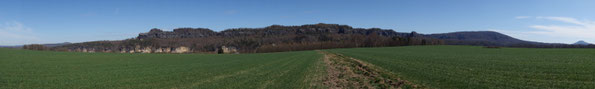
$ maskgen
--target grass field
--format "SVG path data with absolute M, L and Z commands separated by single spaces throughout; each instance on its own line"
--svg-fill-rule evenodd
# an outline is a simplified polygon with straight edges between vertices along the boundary
M 422 86 L 422 88 L 552 88 L 589 89 L 595 88 L 595 49 L 543 49 L 521 48 L 487 48 L 472 46 L 408 46 L 404 47 L 360 48 L 321 50 L 327 52 L 307 51 L 270 53 L 225 55 L 217 54 L 131 54 L 109 53 L 85 53 L 63 52 L 35 51 L 11 49 L 0 49 L 0 89 L 11 88 L 148 88 L 205 88 L 210 89 L 231 88 L 241 89 L 252 88 L 288 89 L 299 88 L 329 88 L 325 83 L 348 88 L 354 86 L 363 87 L 386 86 L 400 86 L 387 84 L 398 84 L 403 82 L 407 85 Z M 399 80 L 388 80 L 397 77 Z M 356 84 L 352 81 L 361 81 Z M 387 77 L 386 74 L 393 75 Z
M 175 54 L 130 54 L 108 53 L 84 53 L 32 51 L 8 49 L 0 49 L 0 89 L 13 88 L 53 88 L 57 89 L 70 88 L 182 88 L 200 88 L 204 89 L 227 88 L 267 88 L 276 89 L 299 88 L 320 88 L 322 83 L 318 76 L 323 75 L 325 71 L 320 71 L 321 67 L 319 59 L 322 55 L 312 51 L 253 54 L 227 55 Z
M 368 48 L 338 49 L 327 50 L 331 52 L 353 57 L 375 65 L 392 72 L 406 80 L 429 87 L 438 88 L 474 88 L 478 89 L 493 88 L 541 88 L 539 89 L 552 88 L 581 89 L 591 89 L 595 88 L 595 49 L 543 49 L 521 48 L 511 48 L 491 49 L 479 47 L 465 46 L 409 46 L 406 47 Z

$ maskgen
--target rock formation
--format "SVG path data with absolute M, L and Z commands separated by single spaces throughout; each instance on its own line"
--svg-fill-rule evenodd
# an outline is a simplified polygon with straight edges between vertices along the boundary
M 185 53 L 190 52 L 190 49 L 187 47 L 182 46 L 180 47 L 175 48 L 175 50 L 171 53 Z
M 220 32 L 216 32 L 205 28 L 179 28 L 172 31 L 163 31 L 159 29 L 152 29 L 146 33 L 140 33 L 136 38 L 117 41 L 99 41 L 70 44 L 51 48 L 50 50 L 63 51 L 90 52 L 108 52 L 131 53 L 244 53 L 267 52 L 290 51 L 319 49 L 338 48 L 367 47 L 395 46 L 412 45 L 430 45 L 441 44 L 440 40 L 433 39 L 415 34 L 403 33 L 399 33 L 389 29 L 369 28 L 370 29 L 360 28 L 353 28 L 347 25 L 329 24 L 324 24 L 313 24 L 297 26 L 288 26 L 274 25 L 262 28 L 242 28 L 228 29 Z
M 195 38 L 213 36 L 217 34 L 217 33 L 211 30 L 203 28 L 181 28 L 175 29 L 171 32 L 167 31 L 163 31 L 159 29 L 153 28 L 155 29 L 151 29 L 148 33 L 141 33 L 137 38 L 141 39 L 150 38 Z
M 221 52 L 219 53 L 228 54 L 238 54 L 239 52 L 238 53 L 237 48 L 233 47 L 221 46 Z

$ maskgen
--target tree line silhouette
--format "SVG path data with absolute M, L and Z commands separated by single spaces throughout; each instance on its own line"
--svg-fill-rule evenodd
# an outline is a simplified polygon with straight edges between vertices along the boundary
M 117 52 L 117 51 L 151 47 L 151 49 L 162 48 L 189 47 L 191 52 L 202 53 L 219 53 L 222 46 L 232 47 L 237 49 L 241 53 L 277 52 L 321 49 L 342 48 L 367 47 L 401 46 L 412 45 L 439 45 L 444 43 L 440 40 L 422 36 L 414 32 L 410 33 L 398 33 L 392 30 L 375 28 L 363 29 L 365 28 L 353 28 L 347 25 L 329 24 L 315 24 L 296 26 L 288 26 L 274 25 L 263 28 L 242 28 L 230 29 L 218 32 L 203 28 L 179 28 L 172 31 L 163 31 L 159 29 L 152 29 L 146 33 L 141 33 L 138 37 L 130 39 L 115 41 L 98 41 L 77 43 L 55 47 L 45 48 L 49 50 L 60 51 L 80 51 L 80 49 L 91 49 L 95 52 Z

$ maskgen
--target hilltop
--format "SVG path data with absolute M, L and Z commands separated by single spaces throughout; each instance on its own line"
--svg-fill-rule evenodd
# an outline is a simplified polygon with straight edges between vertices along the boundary
M 348 25 L 330 24 L 319 23 L 296 26 L 273 25 L 262 28 L 237 28 L 229 29 L 218 32 L 205 28 L 178 28 L 171 31 L 164 31 L 160 29 L 154 28 L 145 33 L 140 33 L 136 38 L 114 41 L 98 41 L 69 44 L 63 44 L 51 47 L 44 47 L 44 45 L 38 45 L 24 46 L 28 49 L 83 52 L 107 52 L 130 53 L 250 53 L 273 52 L 292 51 L 321 49 L 340 48 L 371 47 L 399 46 L 418 45 L 464 45 L 487 46 L 518 47 L 543 48 L 594 48 L 595 46 L 591 45 L 579 45 L 557 44 L 534 42 L 517 39 L 501 33 L 490 31 L 470 31 L 434 34 L 420 34 L 416 32 L 404 33 L 406 32 L 397 32 L 391 29 L 371 28 L 354 28 Z
M 131 53 L 248 53 L 271 52 L 292 51 L 337 48 L 370 47 L 396 46 L 415 45 L 433 45 L 444 44 L 441 40 L 423 36 L 414 32 L 410 33 L 398 33 L 391 29 L 369 28 L 355 28 L 346 25 L 318 23 L 320 24 L 312 24 L 297 26 L 290 26 L 274 25 L 262 28 L 237 28 L 216 32 L 206 28 L 178 28 L 171 31 L 165 31 L 155 28 L 145 33 L 140 33 L 136 38 L 117 41 L 99 41 L 79 43 L 50 48 L 50 50 L 63 51 L 92 52 L 108 52 Z
M 593 44 L 580 40 L 582 41 L 579 41 L 572 44 L 574 45 L 591 45 Z
M 455 45 L 471 45 L 492 46 L 509 46 L 519 44 L 542 44 L 542 43 L 526 41 L 515 38 L 512 37 L 504 34 L 492 31 L 466 31 L 462 32 L 443 33 L 437 34 L 432 34 L 426 35 L 433 38 L 435 38 L 440 39 L 445 41 L 446 44 Z

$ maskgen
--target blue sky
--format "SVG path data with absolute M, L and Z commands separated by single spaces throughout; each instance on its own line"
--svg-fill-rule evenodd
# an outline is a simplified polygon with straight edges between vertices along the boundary
M 158 28 L 168 30 L 181 27 L 195 27 L 208 28 L 219 31 L 230 28 L 251 27 L 265 27 L 273 24 L 286 25 L 296 25 L 322 23 L 332 23 L 349 25 L 360 28 L 370 28 L 375 27 L 394 30 L 400 32 L 439 33 L 461 31 L 497 31 L 524 40 L 557 43 L 572 43 L 580 40 L 595 43 L 595 4 L 595 0 L 290 0 L 176 0 L 1 0 L 0 5 L 0 45 L 16 45 L 38 43 L 78 42 L 102 40 L 118 40 L 135 37 L 138 33 L 147 32 L 152 28 Z

